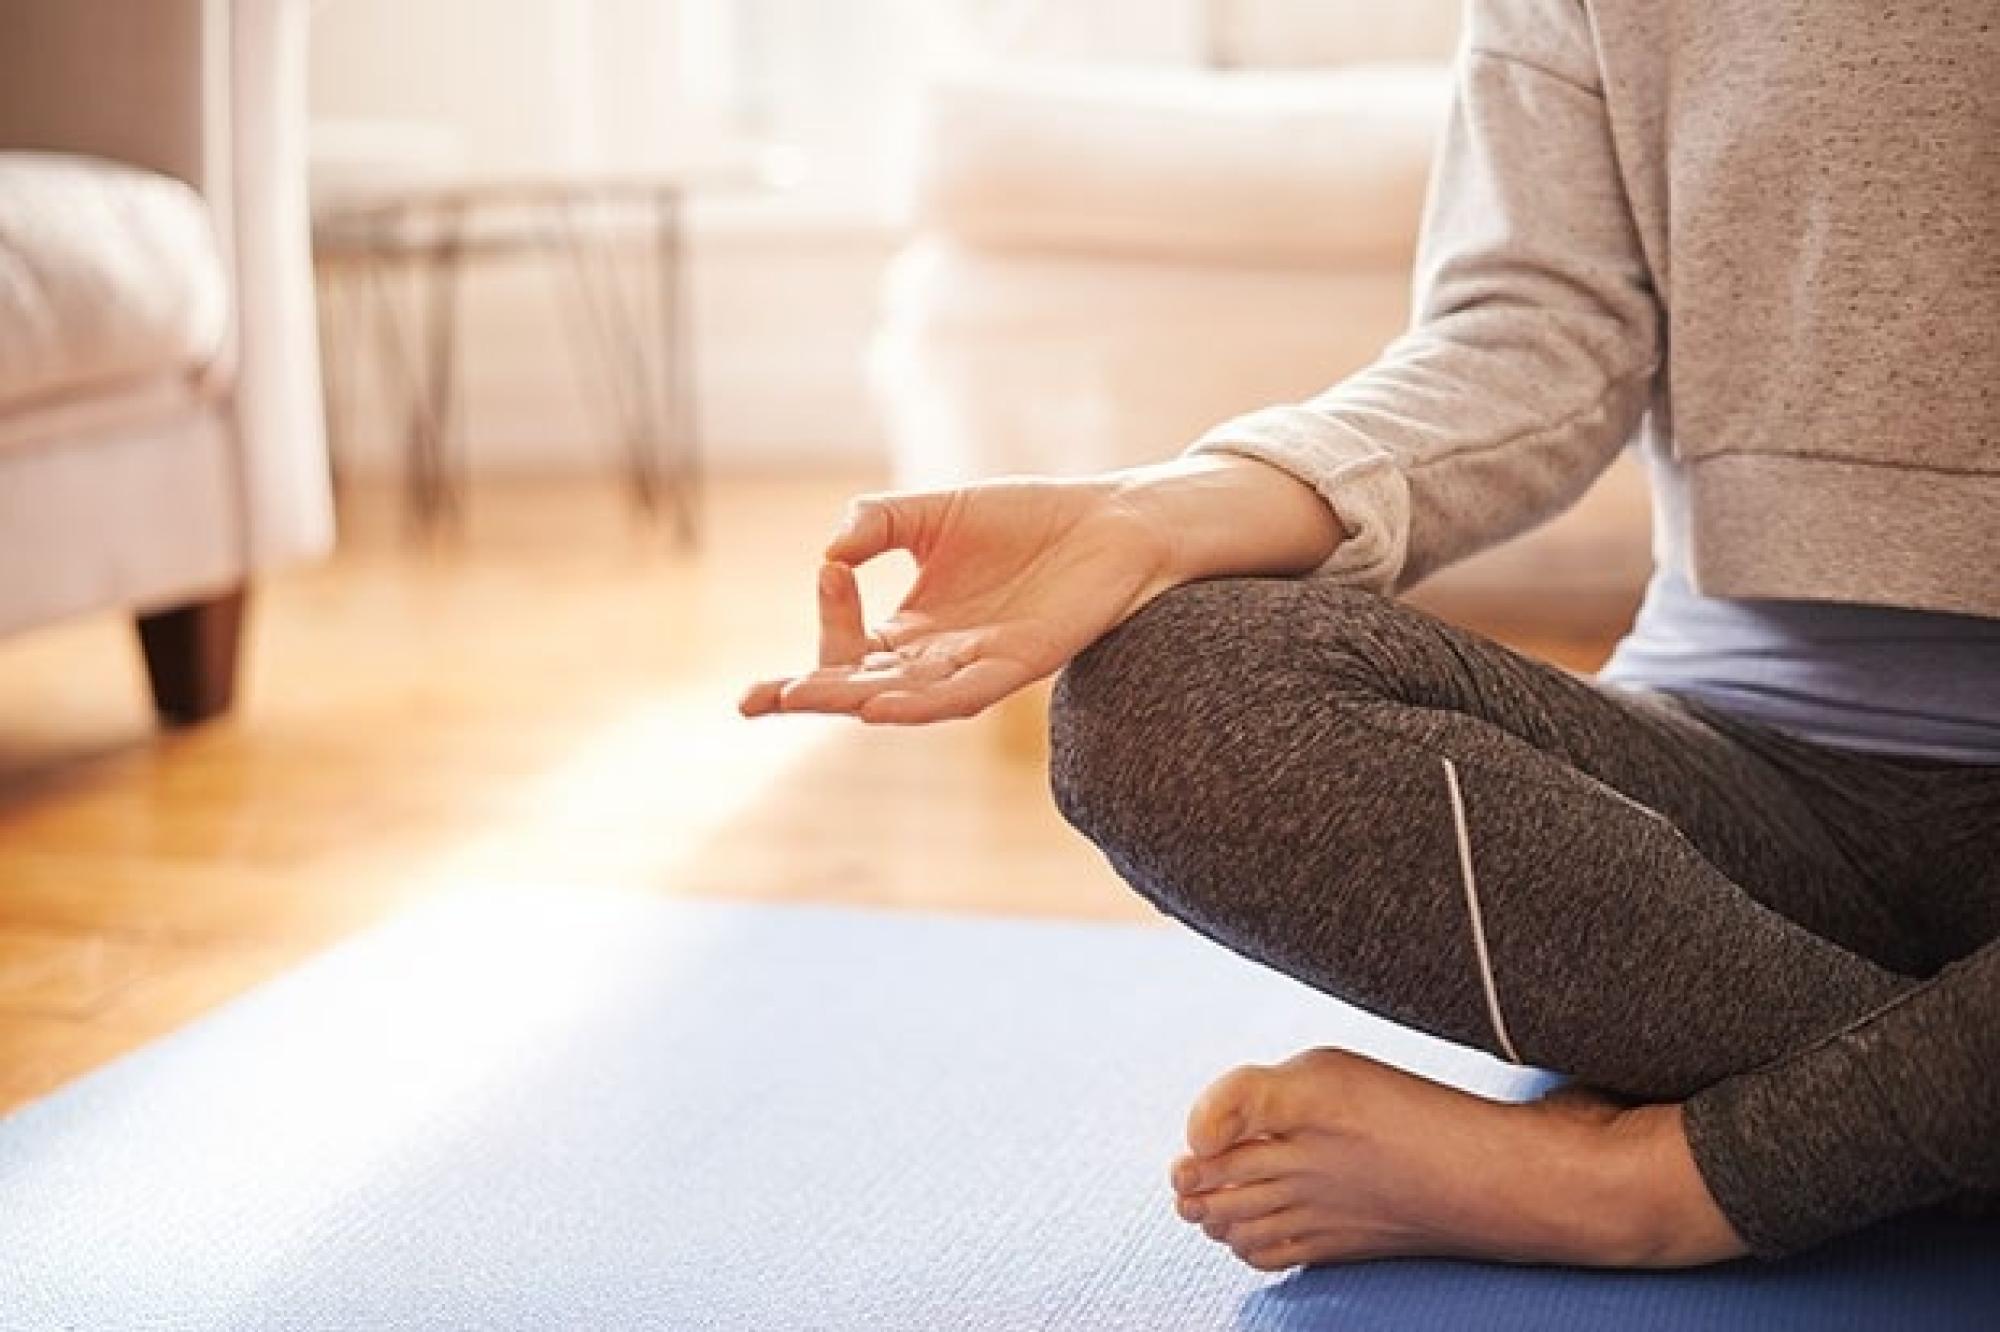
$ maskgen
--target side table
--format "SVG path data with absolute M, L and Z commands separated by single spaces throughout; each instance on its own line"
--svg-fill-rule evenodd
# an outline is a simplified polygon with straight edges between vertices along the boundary
M 675 539 L 685 548 L 698 538 L 699 449 L 686 251 L 688 200 L 697 187 L 740 179 L 740 173 L 674 173 L 642 176 L 463 182 L 411 187 L 324 209 L 314 223 L 327 363 L 330 432 L 337 441 L 350 423 L 355 357 L 372 352 L 391 412 L 400 418 L 407 510 L 415 529 L 427 533 L 462 520 L 469 467 L 462 431 L 460 297 L 465 272 L 475 262 L 523 254 L 547 257 L 584 396 L 603 403 L 607 433 L 618 442 L 626 487 L 642 516 L 670 519 Z M 398 278 L 406 278 L 411 299 L 398 294 Z

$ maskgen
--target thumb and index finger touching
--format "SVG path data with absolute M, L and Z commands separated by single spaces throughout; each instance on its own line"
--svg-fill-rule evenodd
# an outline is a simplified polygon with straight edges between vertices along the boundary
M 854 567 L 860 565 L 887 551 L 906 547 L 909 540 L 907 532 L 898 530 L 908 526 L 905 511 L 908 501 L 894 496 L 863 496 L 850 503 L 837 530 L 825 549 L 825 561 Z
M 820 643 L 818 664 L 822 667 L 855 664 L 881 644 L 872 638 L 867 630 L 854 568 L 890 550 L 907 548 L 910 540 L 907 509 L 916 497 L 864 496 L 851 501 L 840 525 L 825 548 L 818 581 Z
M 817 583 L 819 634 L 818 665 L 823 669 L 857 665 L 878 644 L 867 631 L 855 567 L 890 550 L 907 546 L 900 498 L 885 496 L 864 496 L 852 502 L 825 549 Z M 779 696 L 788 681 L 782 678 L 756 682 L 744 696 L 738 707 L 751 717 L 780 709 Z

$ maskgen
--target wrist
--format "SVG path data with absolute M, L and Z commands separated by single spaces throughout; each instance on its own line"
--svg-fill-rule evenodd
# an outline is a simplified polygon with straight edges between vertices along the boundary
M 1107 479 L 1112 499 L 1157 533 L 1169 586 L 1205 578 L 1232 576 L 1294 576 L 1312 572 L 1327 560 L 1347 534 L 1330 505 L 1310 486 L 1275 466 L 1237 455 L 1200 454 L 1111 474 Z

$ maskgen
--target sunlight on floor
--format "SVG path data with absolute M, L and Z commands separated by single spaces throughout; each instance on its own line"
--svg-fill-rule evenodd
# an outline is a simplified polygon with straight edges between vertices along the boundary
M 135 1209 L 121 1193 L 77 1202 L 103 1223 L 93 1242 L 93 1280 L 117 1288 L 133 1272 L 184 1269 L 216 1277 L 213 1200 L 257 1199 L 253 1237 L 235 1246 L 223 1277 L 252 1306 L 299 1259 L 293 1249 L 303 1236 L 340 1237 L 339 1212 L 354 1199 L 408 1177 L 413 1165 L 463 1147 L 467 1129 L 521 1096 L 551 1052 L 564 1050 L 611 996 L 640 976 L 694 966 L 714 950 L 709 919 L 697 913 L 631 928 L 636 899 L 611 893 L 550 894 L 487 888 L 443 895 L 418 906 L 369 940 L 330 953 L 184 1039 L 168 1058 L 142 1054 L 116 1083 L 100 1086 L 87 1116 L 103 1133 L 104 1179 L 146 1178 L 153 1223 L 142 1232 L 120 1233 Z M 75 1197 L 76 1181 L 39 1179 L 40 1159 L 12 1161 L 14 1187 Z M 150 1127 L 165 1120 L 189 1126 L 167 1153 Z M 252 1065 L 241 1060 L 245 1041 L 261 1053 Z M 211 1097 L 226 1093 L 227 1113 L 215 1113 Z
M 578 872 L 634 841 L 628 830 L 643 826 L 643 875 L 625 877 L 629 887 L 668 884 L 716 831 L 755 808 L 761 795 L 822 748 L 847 721 L 804 716 L 751 724 L 735 713 L 735 689 L 716 685 L 638 703 L 576 744 L 573 752 L 541 777 L 525 783 L 513 803 L 516 811 L 451 848 L 416 873 L 420 892 L 482 882 L 564 884 L 603 876 Z

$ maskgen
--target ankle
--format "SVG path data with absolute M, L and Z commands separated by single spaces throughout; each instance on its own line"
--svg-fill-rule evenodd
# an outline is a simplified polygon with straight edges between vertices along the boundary
M 1749 1251 L 1712 1198 L 1689 1149 L 1680 1104 L 1657 1104 L 1622 1109 L 1603 1123 L 1597 1163 L 1597 1193 L 1604 1220 L 1604 1241 L 1612 1250 L 1612 1266 L 1659 1268 L 1698 1266 L 1743 1256 Z

